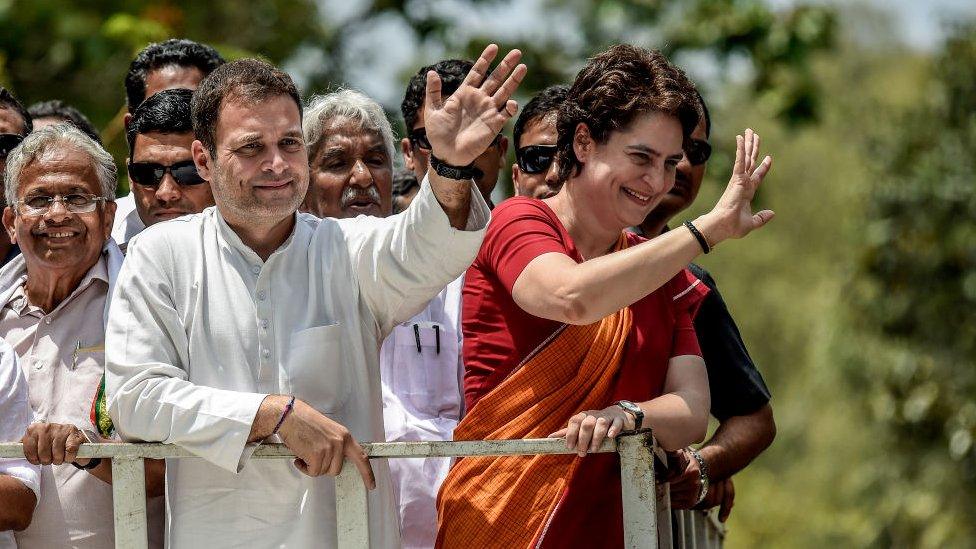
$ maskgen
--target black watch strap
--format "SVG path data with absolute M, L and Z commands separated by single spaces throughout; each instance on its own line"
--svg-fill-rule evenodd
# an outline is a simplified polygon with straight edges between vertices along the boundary
M 640 407 L 636 404 L 627 400 L 619 400 L 615 404 L 626 411 L 631 413 L 635 418 L 635 429 L 640 429 L 643 422 L 644 414 Z
M 89 470 L 93 469 L 97 467 L 101 464 L 102 458 L 95 457 L 91 459 L 87 465 L 82 466 L 75 462 L 71 462 L 71 465 L 80 470 Z
M 456 166 L 445 163 L 432 154 L 430 156 L 430 165 L 438 175 L 449 179 L 462 180 L 470 180 L 475 178 L 477 171 L 472 164 L 465 166 Z

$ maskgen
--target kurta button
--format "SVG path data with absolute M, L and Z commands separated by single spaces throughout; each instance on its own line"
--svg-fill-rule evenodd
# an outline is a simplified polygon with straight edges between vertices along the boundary
M 271 354 L 269 349 L 264 349 L 262 353 L 262 355 L 266 358 L 270 357 L 270 353 Z
M 266 329 L 268 327 L 269 323 L 267 319 L 262 319 L 261 322 L 261 327 Z
M 266 297 L 266 293 L 264 290 L 260 290 L 257 294 L 258 299 L 263 301 Z
M 261 270 L 261 267 L 257 265 L 253 265 L 251 270 L 253 274 L 259 274 Z
M 44 320 L 45 324 L 50 325 L 52 321 L 51 319 L 46 317 Z

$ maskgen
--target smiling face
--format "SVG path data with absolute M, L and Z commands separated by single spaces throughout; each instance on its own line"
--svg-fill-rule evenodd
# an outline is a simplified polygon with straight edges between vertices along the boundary
M 206 150 L 199 141 L 194 141 L 192 147 L 193 157 L 201 176 L 209 181 L 216 204 L 226 221 L 233 226 L 275 225 L 294 213 L 305 197 L 309 180 L 309 164 L 301 124 L 301 117 L 298 107 L 292 98 L 284 95 L 266 98 L 257 104 L 230 95 L 222 102 L 215 134 L 215 156 Z
M 364 129 L 358 121 L 338 119 L 324 127 L 323 137 L 311 161 L 309 189 L 302 209 L 320 217 L 348 218 L 363 215 L 386 217 L 392 213 L 392 160 L 379 132 Z
M 156 187 L 144 186 L 130 179 L 130 187 L 135 197 L 136 207 L 139 217 L 147 227 L 156 223 L 184 215 L 200 212 L 207 207 L 215 205 L 209 182 L 192 185 L 179 185 L 170 172 L 166 172 L 163 178 Z M 185 161 L 192 161 L 191 147 L 194 137 L 192 133 L 170 133 L 151 132 L 136 135 L 131 163 L 154 163 L 166 166 Z
M 521 170 L 517 162 L 512 165 L 513 184 L 517 195 L 542 199 L 555 195 L 559 190 L 561 186 L 558 180 L 558 165 L 554 160 L 546 171 L 538 173 L 528 173 Z M 547 146 L 556 146 L 558 135 L 555 123 L 557 112 L 552 112 L 543 117 L 533 120 L 526 125 L 518 144 L 519 148 L 542 145 Z
M 655 112 L 639 116 L 625 129 L 612 132 L 604 144 L 594 142 L 586 126 L 581 124 L 577 127 L 574 144 L 576 155 L 584 163 L 582 173 L 576 179 L 574 192 L 598 222 L 609 230 L 617 231 L 640 224 L 647 215 L 664 197 L 674 184 L 676 166 L 683 156 L 682 147 L 683 138 L 681 125 L 677 118 L 671 115 Z
M 116 206 L 114 202 L 102 202 L 90 213 L 71 213 L 61 202 L 54 202 L 46 213 L 39 215 L 22 215 L 9 206 L 4 210 L 3 222 L 12 240 L 20 246 L 30 271 L 37 268 L 84 273 L 94 265 L 110 235 Z M 51 196 L 78 193 L 101 196 L 101 188 L 91 160 L 84 152 L 73 147 L 50 147 L 21 170 L 17 198 L 21 200 L 40 195 Z

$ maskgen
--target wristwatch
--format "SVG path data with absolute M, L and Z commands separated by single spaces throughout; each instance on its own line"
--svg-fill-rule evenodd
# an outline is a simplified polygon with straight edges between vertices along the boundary
M 688 448 L 689 452 L 698 463 L 701 487 L 699 493 L 695 506 L 699 505 L 704 500 L 708 493 L 709 487 L 709 483 L 708 468 L 706 463 L 699 452 L 692 448 Z
M 456 166 L 448 164 L 439 159 L 431 153 L 430 158 L 430 165 L 438 175 L 449 179 L 462 180 L 473 180 L 479 171 L 471 164 L 464 166 Z
M 102 460 L 99 456 L 94 458 L 91 458 L 88 464 L 84 466 L 80 465 L 76 462 L 71 462 L 71 465 L 80 470 L 90 470 L 99 466 Z M 78 429 L 86 439 L 86 443 L 95 443 L 99 440 L 93 431 L 85 429 Z
M 633 402 L 626 400 L 621 400 L 614 403 L 627 412 L 631 413 L 635 419 L 635 430 L 640 430 L 643 420 L 644 414 L 641 408 Z

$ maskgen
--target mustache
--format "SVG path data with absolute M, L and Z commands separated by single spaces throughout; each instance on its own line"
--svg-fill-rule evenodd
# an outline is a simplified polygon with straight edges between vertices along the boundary
M 375 185 L 371 185 L 365 188 L 352 186 L 347 186 L 343 191 L 340 200 L 340 208 L 346 208 L 355 202 L 365 200 L 370 201 L 378 205 L 381 201 L 379 191 Z

